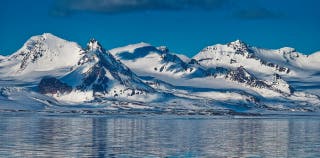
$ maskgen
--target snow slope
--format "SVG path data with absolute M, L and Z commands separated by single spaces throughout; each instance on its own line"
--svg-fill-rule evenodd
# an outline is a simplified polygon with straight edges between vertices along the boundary
M 155 47 L 145 43 L 140 43 L 131 45 L 110 50 L 111 54 L 113 54 L 116 58 L 120 60 L 129 67 L 136 73 L 140 75 L 148 74 L 149 76 L 160 77 L 164 77 L 168 76 L 180 78 L 183 77 L 194 77 L 205 76 L 206 73 L 199 65 L 187 63 L 188 59 L 186 57 L 182 60 L 179 56 L 170 52 L 168 48 L 163 46 L 159 47 Z

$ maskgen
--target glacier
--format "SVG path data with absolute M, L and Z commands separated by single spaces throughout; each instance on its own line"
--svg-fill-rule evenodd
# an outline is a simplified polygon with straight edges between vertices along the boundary
M 320 108 L 320 51 L 307 56 L 298 52 L 293 48 L 286 47 L 274 50 L 255 47 L 249 45 L 239 40 L 225 44 L 218 44 L 206 47 L 193 57 L 189 58 L 182 54 L 171 52 L 167 46 L 156 46 L 146 43 L 139 43 L 107 50 L 95 39 L 91 39 L 84 49 L 75 42 L 67 41 L 49 33 L 31 37 L 17 52 L 7 56 L 0 56 L 0 111 L 52 112 L 57 113 L 119 114 L 124 113 L 144 114 L 213 115 L 250 115 L 273 114 L 319 114 Z

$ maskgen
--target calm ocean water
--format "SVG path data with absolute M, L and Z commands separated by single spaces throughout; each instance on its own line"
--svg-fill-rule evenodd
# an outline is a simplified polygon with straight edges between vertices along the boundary
M 263 117 L 244 118 L 224 117 L 196 118 L 163 116 L 53 116 L 32 114 L 24 115 L 0 114 L 0 157 L 111 157 L 320 157 L 320 118 L 311 116 L 297 117 Z

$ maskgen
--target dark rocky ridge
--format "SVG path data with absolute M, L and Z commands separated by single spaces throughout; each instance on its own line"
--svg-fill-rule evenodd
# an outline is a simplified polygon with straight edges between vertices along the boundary
M 233 81 L 240 82 L 238 83 L 243 83 L 253 87 L 262 88 L 270 88 L 270 86 L 263 81 L 258 79 L 253 75 L 249 73 L 246 69 L 242 67 L 238 67 L 236 70 L 232 70 L 226 75 L 226 79 L 227 78 Z

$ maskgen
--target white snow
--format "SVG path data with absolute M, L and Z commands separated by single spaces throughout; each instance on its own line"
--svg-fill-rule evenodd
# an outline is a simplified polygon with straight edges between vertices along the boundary
M 70 104 L 80 104 L 84 102 L 93 100 L 94 99 L 93 95 L 93 91 L 81 91 L 75 90 L 70 93 L 66 94 L 56 94 L 52 95 L 54 98 L 65 103 Z

